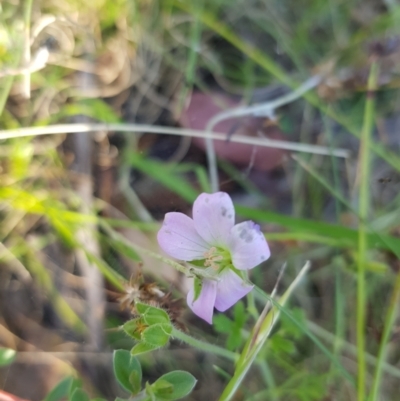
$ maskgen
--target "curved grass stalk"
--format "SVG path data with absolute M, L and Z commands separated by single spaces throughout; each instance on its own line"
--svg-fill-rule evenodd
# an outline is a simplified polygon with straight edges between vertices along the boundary
M 53 134 L 80 133 L 86 132 L 105 131 L 126 132 L 131 133 L 136 132 L 162 134 L 192 137 L 205 138 L 206 131 L 158 126 L 154 125 L 136 124 L 98 123 L 76 123 L 74 124 L 59 124 L 37 127 L 30 127 L 7 130 L 0 130 L 0 140 L 30 136 L 37 136 Z M 342 148 L 334 149 L 328 147 L 316 145 L 300 143 L 245 136 L 232 136 L 231 142 L 241 143 L 251 145 L 287 150 L 295 152 L 299 152 L 346 158 L 350 157 L 350 151 Z M 213 133 L 209 134 L 213 140 L 217 140 L 226 141 L 226 133 Z

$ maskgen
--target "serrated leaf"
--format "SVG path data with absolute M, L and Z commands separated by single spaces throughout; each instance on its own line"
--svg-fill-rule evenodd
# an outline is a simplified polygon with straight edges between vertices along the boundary
M 135 356 L 138 355 L 145 353 L 150 352 L 159 348 L 161 348 L 160 347 L 149 344 L 143 342 L 135 345 L 131 350 L 131 355 Z
M 177 400 L 186 396 L 191 393 L 197 381 L 193 375 L 188 372 L 182 371 L 174 371 L 166 374 L 160 377 L 152 386 L 157 397 L 162 400 L 169 400 L 167 401 Z M 157 389 L 157 383 L 161 381 L 162 382 L 168 382 L 172 386 L 172 390 L 169 394 L 163 393 L 164 385 L 161 392 L 163 394 L 159 394 L 156 389 Z
M 299 338 L 304 335 L 304 333 L 299 326 L 294 324 L 293 321 L 283 314 L 281 317 L 281 330 L 285 332 L 285 334 L 291 336 L 295 338 Z M 305 314 L 303 309 L 298 308 L 294 308 L 291 312 L 291 316 L 299 323 L 305 325 L 306 323 L 306 319 Z
M 138 360 L 129 351 L 125 350 L 118 350 L 114 352 L 113 359 L 113 363 L 114 373 L 116 378 L 119 383 L 124 389 L 132 394 L 135 394 L 139 392 L 141 388 L 142 373 L 141 366 Z
M 75 378 L 71 377 L 66 377 L 66 378 L 59 382 L 46 396 L 43 401 L 58 401 L 63 398 L 67 397 L 70 391 L 71 386 Z
M 241 329 L 238 327 L 234 327 L 230 333 L 228 337 L 226 345 L 229 350 L 234 350 L 239 348 L 242 343 L 243 340 L 241 334 Z
M 80 388 L 76 388 L 72 395 L 69 399 L 69 401 L 90 401 L 90 399 L 86 392 L 84 390 Z
M 16 356 L 16 351 L 12 349 L 8 348 L 0 348 L 0 366 L 5 366 L 10 364 L 15 360 Z
M 165 324 L 158 324 L 151 326 L 144 330 L 142 335 L 142 339 L 145 343 L 153 345 L 157 347 L 161 347 L 165 346 L 168 342 L 172 331 L 172 326 Z
M 217 332 L 224 333 L 230 333 L 232 329 L 233 324 L 232 320 L 227 317 L 227 316 L 223 314 L 219 314 L 219 315 L 214 316 L 214 322 L 213 320 L 214 328 Z
M 296 350 L 296 349 L 293 342 L 280 336 L 276 335 L 277 336 L 273 336 L 270 340 L 270 346 L 274 353 L 278 353 L 293 354 Z

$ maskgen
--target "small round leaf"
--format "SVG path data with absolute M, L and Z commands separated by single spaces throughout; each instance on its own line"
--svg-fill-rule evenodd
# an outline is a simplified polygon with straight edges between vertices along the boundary
M 114 372 L 115 376 L 120 385 L 126 390 L 132 394 L 137 394 L 140 390 L 140 386 L 142 378 L 142 373 L 141 366 L 139 362 L 129 351 L 125 350 L 118 350 L 114 352 L 113 360 Z
M 177 400 L 186 396 L 191 393 L 197 381 L 193 375 L 188 372 L 182 371 L 174 371 L 166 374 L 160 377 L 156 382 L 151 385 L 158 399 L 163 400 L 170 401 Z M 165 391 L 170 388 L 166 386 L 165 382 L 169 383 L 172 387 L 172 391 Z M 159 390 L 157 390 L 158 386 L 161 381 L 161 385 Z

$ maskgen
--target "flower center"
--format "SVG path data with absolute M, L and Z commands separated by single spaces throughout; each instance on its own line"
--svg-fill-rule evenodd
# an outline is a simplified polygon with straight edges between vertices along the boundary
M 219 272 L 223 270 L 223 269 L 231 263 L 230 256 L 229 252 L 225 250 L 214 247 L 211 247 L 208 251 L 204 253 L 205 258 L 204 265 L 206 267 L 210 267 L 215 270 Z

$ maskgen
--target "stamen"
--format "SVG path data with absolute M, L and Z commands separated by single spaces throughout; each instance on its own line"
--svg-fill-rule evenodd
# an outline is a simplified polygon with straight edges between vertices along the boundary
M 204 263 L 205 268 L 206 267 L 210 267 L 215 270 L 219 270 L 220 268 L 220 262 L 224 260 L 224 257 L 216 247 L 212 247 L 209 251 L 205 252 L 204 255 L 206 259 Z

